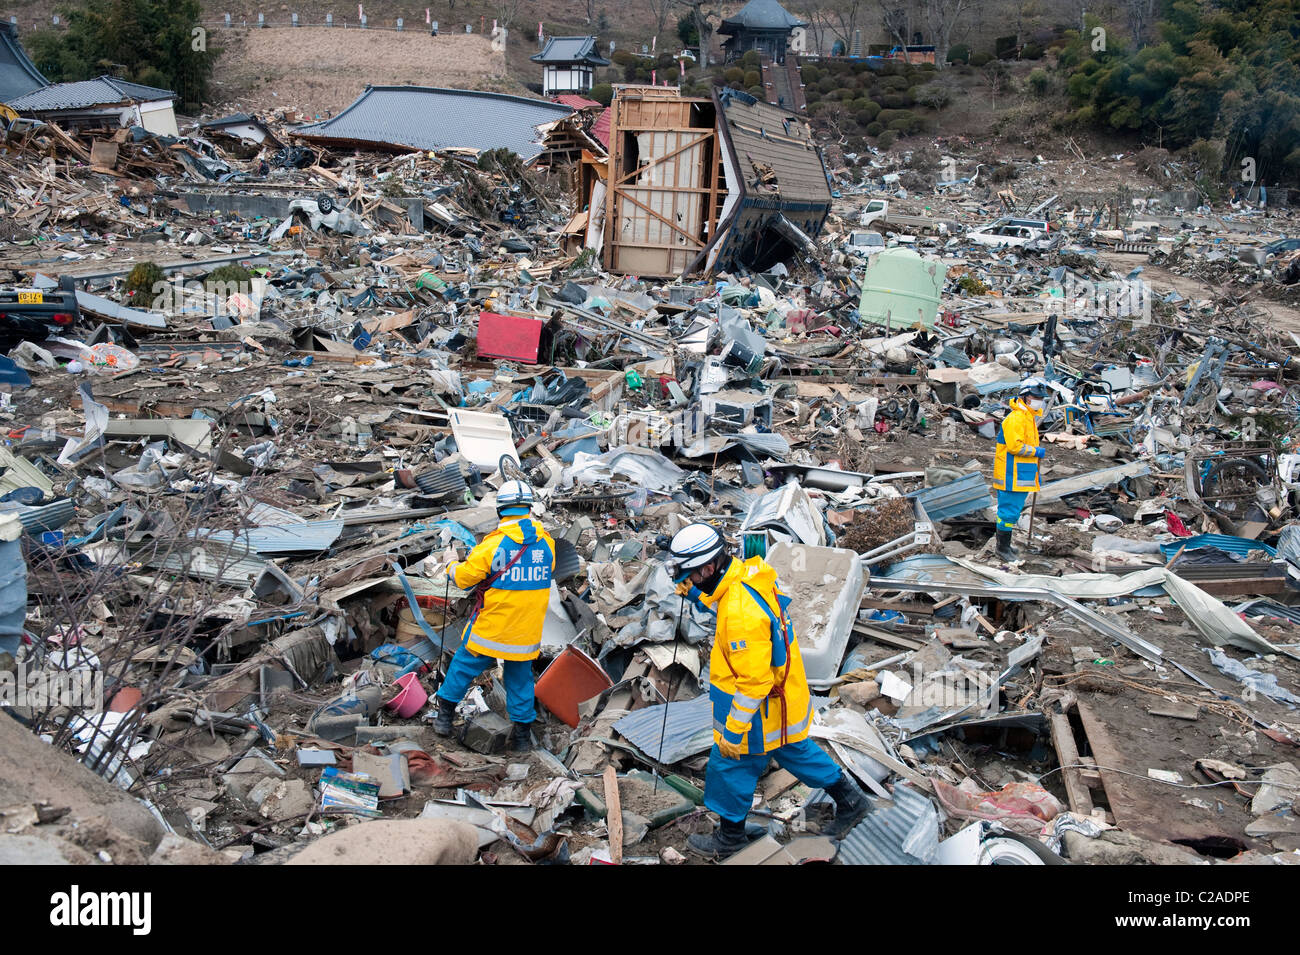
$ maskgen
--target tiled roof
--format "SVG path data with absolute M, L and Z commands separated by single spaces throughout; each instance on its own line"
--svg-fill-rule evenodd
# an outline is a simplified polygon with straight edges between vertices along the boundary
M 572 114 L 570 107 L 543 100 L 487 92 L 408 86 L 368 87 L 354 103 L 331 120 L 298 128 L 295 134 L 314 140 L 346 141 L 427 150 L 466 148 L 484 151 L 505 146 L 527 160 L 542 152 L 536 127 Z
M 738 28 L 757 30 L 793 29 L 808 24 L 789 13 L 775 0 L 751 0 L 739 12 L 723 21 L 718 32 L 725 34 L 734 34 Z
M 596 48 L 596 36 L 581 36 L 579 37 L 550 37 L 542 51 L 530 58 L 533 62 L 545 63 L 584 62 L 594 65 L 609 65 L 610 61 L 600 56 Z
M 551 97 L 552 101 L 569 107 L 575 110 L 601 106 L 598 102 L 576 94 L 561 94 Z
M 91 80 L 53 84 L 33 91 L 7 102 L 12 108 L 21 113 L 34 113 L 128 103 L 152 102 L 162 100 L 174 100 L 178 97 L 171 91 L 142 85 L 109 76 L 102 76 Z
M 7 103 L 32 91 L 48 85 L 48 81 L 39 71 L 27 56 L 18 39 L 16 30 L 8 23 L 0 23 L 0 102 Z

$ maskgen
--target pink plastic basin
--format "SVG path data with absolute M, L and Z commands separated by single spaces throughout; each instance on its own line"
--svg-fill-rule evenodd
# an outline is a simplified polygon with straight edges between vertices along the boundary
M 428 700 L 428 694 L 419 681 L 417 673 L 409 673 L 397 679 L 396 684 L 402 688 L 398 695 L 386 703 L 385 707 L 396 712 L 400 718 L 410 718 L 420 711 Z

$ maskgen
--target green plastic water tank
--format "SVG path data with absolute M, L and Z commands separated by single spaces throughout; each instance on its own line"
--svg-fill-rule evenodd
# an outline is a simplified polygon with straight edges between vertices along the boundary
M 904 248 L 890 248 L 876 255 L 867 266 L 858 313 L 863 321 L 902 331 L 920 325 L 928 330 L 933 327 L 937 316 L 941 291 L 946 277 L 947 267 L 937 259 L 926 258 L 912 250 Z

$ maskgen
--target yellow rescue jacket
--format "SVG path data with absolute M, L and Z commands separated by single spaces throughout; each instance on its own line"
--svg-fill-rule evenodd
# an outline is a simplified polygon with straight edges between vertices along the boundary
M 472 550 L 466 561 L 451 563 L 446 572 L 458 588 L 467 590 L 479 586 L 478 600 L 463 635 L 470 650 L 480 655 L 511 661 L 531 660 L 539 657 L 543 624 L 549 601 L 555 555 L 555 543 L 539 522 L 531 518 L 508 518 Z
M 1035 411 L 1018 398 L 1013 398 L 1009 403 L 1012 410 L 1006 417 L 999 428 L 993 466 L 993 488 L 1001 491 L 1024 492 L 1037 491 L 1039 487 L 1039 464 L 1041 457 L 1038 431 L 1035 419 L 1040 412 Z
M 715 741 L 746 742 L 745 753 L 759 755 L 807 738 L 812 714 L 811 698 L 796 637 L 787 611 L 791 598 L 778 589 L 776 570 L 759 557 L 743 562 L 734 558 L 715 592 L 697 598 L 718 615 L 711 657 L 710 674 Z

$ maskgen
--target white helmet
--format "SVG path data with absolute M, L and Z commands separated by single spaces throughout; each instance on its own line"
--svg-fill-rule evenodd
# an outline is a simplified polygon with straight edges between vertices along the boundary
M 692 571 L 709 564 L 726 551 L 726 541 L 718 531 L 709 524 L 696 522 L 688 525 L 674 535 L 669 546 L 670 557 L 668 561 L 669 571 L 675 583 L 680 583 L 687 579 Z
M 530 485 L 525 482 L 517 480 L 511 480 L 504 483 L 497 494 L 496 506 L 499 513 L 520 509 L 521 514 L 530 512 L 534 501 L 534 494 Z

